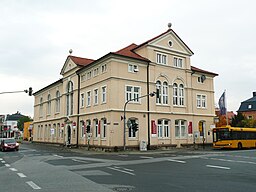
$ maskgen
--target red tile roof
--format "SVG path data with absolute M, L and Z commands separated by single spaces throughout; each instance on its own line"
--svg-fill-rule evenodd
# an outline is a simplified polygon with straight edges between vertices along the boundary
M 191 69 L 192 71 L 204 73 L 216 76 L 218 76 L 218 74 L 204 70 L 198 68 L 193 66 L 191 66 Z
M 91 59 L 84 58 L 73 56 L 69 55 L 71 56 L 68 56 L 74 63 L 80 66 L 85 66 L 93 62 L 95 60 Z
M 120 51 L 112 52 L 115 54 L 129 57 L 142 60 L 150 62 L 149 61 L 151 60 L 148 60 L 148 59 L 141 56 L 133 51 L 133 48 L 134 50 L 137 46 L 137 45 L 133 43 L 133 44 L 130 45 L 124 48 L 119 50 Z

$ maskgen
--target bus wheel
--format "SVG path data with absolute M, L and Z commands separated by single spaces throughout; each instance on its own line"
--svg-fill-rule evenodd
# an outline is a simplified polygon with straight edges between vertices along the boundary
M 242 143 L 239 142 L 238 145 L 238 149 L 240 149 L 241 151 L 242 147 Z

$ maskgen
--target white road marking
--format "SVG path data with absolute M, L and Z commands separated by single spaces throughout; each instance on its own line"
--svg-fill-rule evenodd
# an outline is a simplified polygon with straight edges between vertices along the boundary
M 16 172 L 18 170 L 14 168 L 9 168 L 10 170 Z
M 134 170 L 125 168 L 123 169 L 126 171 L 134 172 Z
M 127 171 L 116 169 L 117 168 L 107 167 L 112 170 L 113 170 L 124 173 L 131 175 L 135 175 L 135 174 Z
M 181 163 L 185 164 L 187 162 L 185 161 L 176 160 L 172 159 L 168 159 L 168 161 L 173 162 Z
M 28 185 L 34 189 L 40 189 L 42 188 L 37 185 L 32 181 L 29 181 L 25 183 L 29 184 Z
M 63 158 L 65 157 L 55 154 L 53 156 L 61 158 Z
M 72 159 L 73 161 L 83 163 L 87 163 L 87 161 L 82 160 Z
M 140 156 L 140 158 L 147 159 L 152 159 L 154 157 L 144 156 Z
M 4 159 L 0 158 L 0 162 L 1 161 Z
M 206 167 L 213 168 L 221 169 L 230 170 L 230 168 L 229 167 L 225 167 L 212 165 L 206 165 Z
M 28 177 L 22 173 L 17 173 L 18 176 L 22 178 Z
M 10 165 L 9 164 L 5 164 L 6 167 L 10 167 Z
M 0 161 L 3 163 L 5 163 L 5 161 Z

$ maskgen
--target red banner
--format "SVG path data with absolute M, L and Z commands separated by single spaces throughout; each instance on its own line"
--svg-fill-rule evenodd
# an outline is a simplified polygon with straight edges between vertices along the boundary
M 151 120 L 151 134 L 152 134 L 156 135 L 157 133 L 157 128 L 155 120 Z
M 188 134 L 192 134 L 193 133 L 192 122 L 189 122 L 188 129 Z

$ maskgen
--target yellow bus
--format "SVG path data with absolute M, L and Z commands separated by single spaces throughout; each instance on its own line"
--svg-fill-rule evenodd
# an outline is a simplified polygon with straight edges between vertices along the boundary
M 256 128 L 240 128 L 236 127 L 227 126 L 223 127 L 213 128 L 213 147 L 216 148 L 235 148 L 239 149 L 246 148 L 255 148 L 256 146 Z

